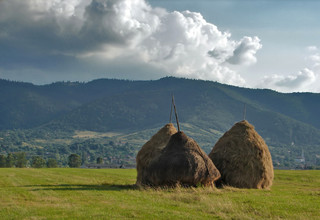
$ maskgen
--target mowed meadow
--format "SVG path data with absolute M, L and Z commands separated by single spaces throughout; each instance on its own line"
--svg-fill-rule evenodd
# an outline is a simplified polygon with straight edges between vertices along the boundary
M 288 219 L 320 219 L 320 171 L 275 170 L 274 184 L 270 190 L 242 189 L 227 187 L 221 189 L 211 188 L 184 188 L 178 187 L 174 189 L 139 189 L 135 187 L 136 173 L 135 169 L 74 169 L 68 168 L 46 169 L 30 169 L 2 168 L 0 172 L 0 219 L 124 219 L 129 218 L 152 219 Z

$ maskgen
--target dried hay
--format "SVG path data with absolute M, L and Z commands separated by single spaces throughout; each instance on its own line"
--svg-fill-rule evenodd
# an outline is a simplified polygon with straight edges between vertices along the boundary
M 138 153 L 136 157 L 137 179 L 136 184 L 139 185 L 145 185 L 146 179 L 147 179 L 146 174 L 146 168 L 149 166 L 150 162 L 160 155 L 161 150 L 166 146 L 171 136 L 177 132 L 177 131 L 173 124 L 169 123 L 159 130 L 156 134 L 152 136 L 150 140 L 144 144 Z
M 220 173 L 207 155 L 203 151 L 194 140 L 188 137 L 182 132 L 177 132 L 176 134 L 172 135 L 166 147 L 162 150 L 161 154 L 157 159 L 152 161 L 147 171 L 149 179 L 147 183 L 151 186 L 173 187 L 177 185 L 188 186 L 196 186 L 199 184 L 206 186 L 211 185 L 220 177 Z
M 262 138 L 255 130 L 253 125 L 252 125 L 245 120 L 235 124 L 235 125 L 220 138 L 213 148 L 209 156 L 220 172 L 221 174 L 221 183 L 227 185 L 240 188 L 269 188 L 272 184 L 273 178 L 274 176 L 271 156 L 267 146 Z

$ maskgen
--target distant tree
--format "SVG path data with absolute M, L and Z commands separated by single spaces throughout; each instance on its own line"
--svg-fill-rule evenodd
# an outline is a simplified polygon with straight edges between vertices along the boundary
M 103 158 L 102 157 L 98 157 L 96 161 L 97 164 L 103 164 Z
M 47 167 L 50 168 L 54 168 L 58 167 L 57 162 L 57 160 L 52 158 L 48 159 L 47 163 Z
M 76 168 L 81 166 L 81 157 L 77 154 L 71 154 L 68 158 L 68 163 L 69 167 Z
M 33 156 L 32 158 L 31 167 L 36 168 L 41 168 L 45 167 L 46 163 L 44 159 L 40 156 Z
M 14 166 L 15 162 L 14 157 L 12 153 L 9 153 L 6 158 L 6 167 L 9 167 L 10 168 Z
M 2 168 L 6 167 L 6 159 L 5 155 L 2 155 L 1 153 L 0 158 L 0 168 Z
M 15 166 L 19 168 L 23 168 L 26 167 L 27 163 L 26 154 L 25 152 L 18 152 L 14 154 L 15 160 Z

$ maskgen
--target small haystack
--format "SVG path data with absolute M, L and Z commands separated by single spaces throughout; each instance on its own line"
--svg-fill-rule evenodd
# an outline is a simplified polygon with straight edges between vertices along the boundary
M 268 188 L 272 185 L 273 177 L 274 177 L 272 161 L 268 147 L 260 135 L 255 130 L 253 125 L 252 125 L 245 120 L 235 124 L 235 125 L 220 138 L 213 148 L 209 156 L 220 172 L 221 174 L 221 183 L 227 185 L 240 188 Z
M 167 144 L 171 136 L 177 132 L 176 128 L 174 127 L 172 123 L 168 123 L 162 128 L 154 135 L 152 137 L 149 141 L 144 144 L 138 153 L 136 158 L 137 170 L 137 179 L 136 184 L 139 185 L 145 185 L 147 181 L 146 170 L 152 160 L 153 160 L 158 156 L 159 156 L 161 151 Z
M 220 173 L 207 155 L 203 151 L 194 140 L 188 137 L 182 132 L 178 131 L 176 134 L 172 135 L 167 146 L 162 151 L 160 155 L 157 159 L 152 161 L 147 171 L 147 174 L 149 178 L 148 184 L 152 186 L 167 186 L 171 187 L 180 184 L 184 186 L 196 186 L 199 184 L 206 185 L 213 185 L 214 181 L 220 177 Z

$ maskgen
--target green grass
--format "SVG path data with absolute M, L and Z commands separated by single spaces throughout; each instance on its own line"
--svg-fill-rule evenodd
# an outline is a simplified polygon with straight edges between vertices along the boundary
M 138 189 L 134 187 L 136 171 L 124 169 L 106 169 L 100 170 L 60 168 L 56 169 L 10 169 L 2 168 L 0 172 L 0 219 L 124 219 L 129 218 L 152 219 L 320 219 L 320 171 L 288 171 L 276 170 L 274 184 L 270 190 L 252 190 L 227 187 L 223 189 L 205 188 L 149 189 Z

